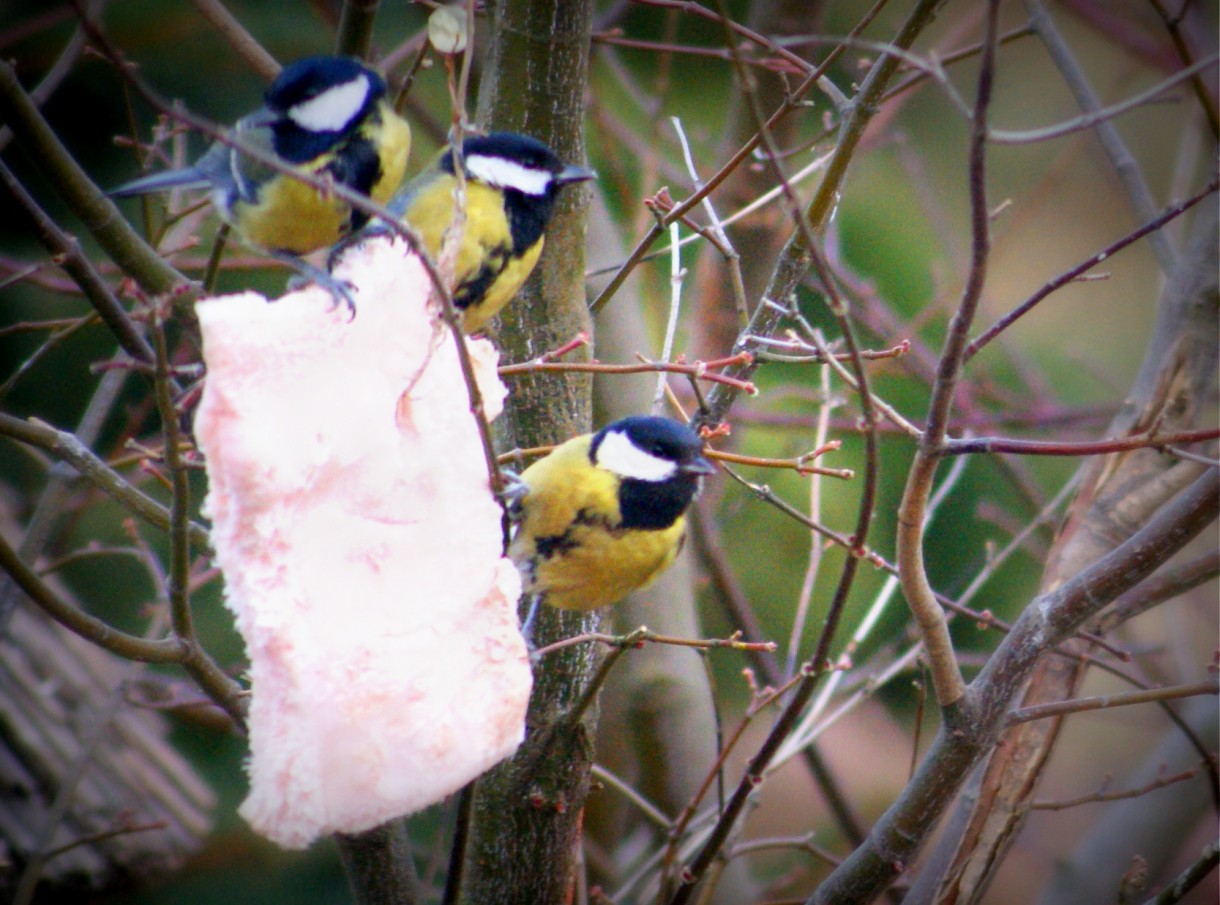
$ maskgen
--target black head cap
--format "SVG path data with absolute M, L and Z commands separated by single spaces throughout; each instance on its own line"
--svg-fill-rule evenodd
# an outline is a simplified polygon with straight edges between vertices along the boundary
M 368 103 L 374 102 L 386 93 L 385 81 L 376 73 L 354 58 L 323 55 L 318 55 L 297 60 L 284 68 L 264 93 L 264 103 L 271 110 L 284 113 L 292 108 L 317 97 L 329 89 L 354 80 L 363 73 L 367 78 L 370 89 Z
M 624 434 L 634 446 L 654 457 L 688 467 L 682 469 L 699 473 L 711 473 L 711 467 L 703 457 L 703 441 L 689 426 L 669 418 L 650 416 L 632 416 L 612 423 L 601 430 L 595 438 L 591 447 L 591 454 L 595 454 L 598 447 L 608 432 L 614 431 Z
M 603 428 L 592 440 L 589 454 L 592 462 L 619 475 L 618 503 L 622 527 L 655 530 L 667 529 L 684 513 L 700 490 L 701 477 L 712 472 L 712 466 L 702 455 L 703 443 L 697 434 L 685 425 L 667 418 L 641 416 L 622 419 Z
M 529 136 L 507 132 L 497 132 L 484 136 L 471 136 L 463 141 L 462 148 L 467 177 L 502 190 L 514 250 L 521 252 L 533 246 L 543 235 L 549 222 L 559 190 L 565 185 L 594 178 L 595 174 L 587 168 L 564 164 L 547 145 Z M 451 174 L 455 171 L 451 148 L 441 158 L 440 167 Z
M 330 151 L 352 136 L 356 128 L 373 110 L 387 89 L 381 77 L 351 57 L 315 56 L 299 60 L 284 68 L 264 95 L 265 110 L 246 121 L 270 127 L 275 153 L 293 165 L 306 163 Z M 342 180 L 354 185 L 352 180 Z
M 512 132 L 494 132 L 483 136 L 471 136 L 462 141 L 463 158 L 484 158 L 504 160 L 524 170 L 548 175 L 543 192 L 529 191 L 528 194 L 553 195 L 562 185 L 594 178 L 596 174 L 587 168 L 573 165 L 566 165 L 546 144 L 532 137 Z M 444 156 L 441 163 L 443 169 L 453 173 L 453 156 L 450 150 Z M 501 188 L 508 189 L 519 188 L 510 179 L 497 184 Z M 478 178 L 479 173 L 467 173 Z

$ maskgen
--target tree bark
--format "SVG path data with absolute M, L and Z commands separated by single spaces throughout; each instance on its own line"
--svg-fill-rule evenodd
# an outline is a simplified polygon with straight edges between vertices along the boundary
M 1202 207 L 1189 247 L 1164 290 L 1143 365 L 1125 405 L 1105 435 L 1113 438 L 1145 432 L 1158 423 L 1165 433 L 1196 427 L 1200 416 L 1215 407 L 1217 304 L 1217 219 L 1214 205 Z M 963 803 L 970 816 L 958 815 L 953 822 L 956 832 L 945 836 L 932 863 L 946 863 L 951 846 L 956 848 L 935 902 L 978 902 L 1022 827 L 1063 718 L 1030 721 L 1011 730 L 993 752 Z M 1091 458 L 1083 467 L 1079 491 L 1053 549 L 1040 587 L 1049 591 L 1105 555 L 1147 521 L 1163 501 L 1190 480 L 1194 469 L 1178 467 L 1177 460 L 1150 448 L 1126 454 Z M 1076 697 L 1088 665 L 1084 659 L 1045 655 L 1036 667 L 1020 702 L 1021 707 Z M 1073 640 L 1066 647 L 1083 655 L 1090 653 L 1087 643 Z M 911 896 L 909 902 L 932 900 L 921 896 Z
M 589 707 L 578 721 L 566 717 L 588 687 L 601 654 L 588 645 L 576 645 L 536 663 L 525 740 L 517 754 L 478 780 L 472 828 L 461 887 L 461 902 L 506 905 L 558 905 L 570 900 L 592 760 L 596 707 Z M 522 132 L 547 142 L 565 162 L 578 163 L 585 159 L 583 129 L 592 15 L 591 2 L 499 0 L 490 6 L 489 57 L 482 73 L 477 119 L 481 127 Z M 582 186 L 561 194 L 538 267 L 514 302 L 501 315 L 500 343 L 505 361 L 526 360 L 558 346 L 590 327 L 584 292 L 584 222 L 588 193 Z M 590 428 L 590 382 L 587 376 L 540 374 L 514 380 L 508 410 L 496 426 L 502 449 L 557 443 Z M 597 618 L 543 608 L 534 623 L 533 640 L 537 647 L 584 630 Z
M 1153 450 L 1142 450 L 1087 465 L 1091 475 L 1069 516 L 1058 556 L 1047 569 L 1062 580 L 1032 600 L 958 703 L 945 709 L 943 727 L 911 783 L 873 828 L 868 838 L 817 890 L 809 903 L 868 903 L 913 861 L 972 770 L 993 753 L 1000 773 L 1018 742 L 1002 730 L 1004 717 L 1044 662 L 1046 653 L 1095 618 L 1113 600 L 1148 577 L 1217 517 L 1217 469 L 1185 462 L 1165 468 Z M 1162 294 L 1157 323 L 1131 401 L 1120 418 L 1132 433 L 1150 426 L 1158 413 L 1188 422 L 1214 391 L 1216 360 L 1215 335 L 1218 298 L 1216 278 L 1217 219 L 1212 207 L 1198 217 L 1190 249 Z M 971 873 L 970 887 L 959 900 L 953 886 L 980 833 L 957 820 L 908 893 L 906 902 L 973 901 L 985 890 L 988 873 L 1014 834 L 1014 814 L 1008 803 L 1029 795 L 1044 753 L 1040 745 L 1022 746 L 1015 782 L 983 784 L 997 804 L 979 804 L 979 820 L 986 824 L 994 808 L 997 828 L 978 852 L 990 863 Z M 1088 513 L 1098 513 L 1111 533 L 1090 535 Z M 1071 572 L 1062 563 L 1070 544 L 1084 544 Z M 966 852 L 953 869 L 948 854 L 964 838 Z M 948 869 L 942 897 L 937 894 Z M 1019 734 L 1035 723 L 1017 727 Z

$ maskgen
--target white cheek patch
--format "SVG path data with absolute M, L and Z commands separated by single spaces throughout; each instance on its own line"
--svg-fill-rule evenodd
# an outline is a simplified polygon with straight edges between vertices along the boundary
M 511 188 L 530 195 L 541 196 L 546 193 L 553 177 L 549 171 L 529 168 L 501 157 L 478 154 L 465 156 L 465 169 L 471 177 L 497 188 Z
M 598 447 L 596 457 L 598 465 L 616 473 L 623 477 L 652 482 L 664 481 L 676 473 L 677 467 L 674 462 L 652 455 L 634 445 L 624 433 L 617 431 L 611 431 L 605 435 Z
M 305 130 L 316 132 L 336 132 L 345 129 L 365 104 L 369 89 L 368 79 L 361 74 L 358 78 L 331 88 L 310 100 L 290 108 L 287 112 L 288 117 Z

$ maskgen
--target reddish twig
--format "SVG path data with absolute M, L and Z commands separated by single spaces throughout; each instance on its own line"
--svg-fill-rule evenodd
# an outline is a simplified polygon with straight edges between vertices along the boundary
M 791 332 L 786 340 L 763 336 L 746 338 L 750 342 L 766 348 L 755 353 L 761 360 L 782 362 L 819 364 L 831 359 L 838 362 L 851 361 L 851 356 L 846 353 L 833 353 L 827 354 L 820 349 L 805 342 Z M 876 360 L 900 358 L 908 354 L 911 347 L 910 341 L 905 339 L 889 349 L 873 350 L 865 349 L 859 350 L 859 357 L 863 360 Z
M 1036 800 L 1029 805 L 1030 810 L 1047 810 L 1054 811 L 1063 810 L 1087 804 L 1109 802 L 1140 797 L 1167 786 L 1192 779 L 1199 774 L 1198 768 L 1167 776 L 1159 776 L 1147 784 L 1138 788 L 1109 792 L 1105 790 L 1108 785 L 1109 777 L 1107 777 L 1100 790 L 1094 793 L 1073 799 L 1059 800 Z
M 499 371 L 500 377 L 509 377 L 527 373 L 546 372 L 577 372 L 606 374 L 671 373 L 730 386 L 751 396 L 757 395 L 758 390 L 753 382 L 713 372 L 709 369 L 741 365 L 752 360 L 748 352 L 707 362 L 699 361 L 687 364 L 681 355 L 674 363 L 650 361 L 641 355 L 639 364 L 607 364 L 596 361 L 584 362 L 560 362 L 548 359 L 548 355 L 554 357 L 557 353 L 550 353 L 528 362 L 500 366 Z
M 1220 180 L 1214 178 L 1204 189 L 1190 198 L 1166 209 L 1163 213 L 1049 282 L 1010 312 L 999 320 L 967 346 L 963 360 L 968 361 L 997 336 L 1049 295 L 1065 285 L 1079 279 L 1088 270 L 1147 235 L 1158 230 L 1220 188 Z
M 833 441 L 823 447 L 794 458 L 786 459 L 765 458 L 715 450 L 706 451 L 709 457 L 725 462 L 762 467 L 787 469 L 791 469 L 802 475 L 819 475 L 851 481 L 855 476 L 855 471 L 849 468 L 833 469 L 810 465 L 810 461 L 828 451 L 837 450 L 841 445 L 841 441 Z
M 777 646 L 773 641 L 749 642 L 740 640 L 743 632 L 739 631 L 724 639 L 697 639 L 658 634 L 643 626 L 625 635 L 614 635 L 598 632 L 582 633 L 539 649 L 533 653 L 532 658 L 537 659 L 555 651 L 581 643 L 594 642 L 617 648 L 643 647 L 647 643 L 652 643 L 706 650 L 713 649 L 726 649 L 753 652 L 763 651 L 774 652 Z

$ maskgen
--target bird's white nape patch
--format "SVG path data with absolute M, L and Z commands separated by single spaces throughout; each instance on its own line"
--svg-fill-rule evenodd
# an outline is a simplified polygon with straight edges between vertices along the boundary
M 596 460 L 598 465 L 623 477 L 652 482 L 661 482 L 671 477 L 677 472 L 677 465 L 672 461 L 655 456 L 637 447 L 623 431 L 610 431 L 603 438 L 597 449 Z
M 365 104 L 370 88 L 367 76 L 361 73 L 357 78 L 330 88 L 310 100 L 295 105 L 287 111 L 287 116 L 303 129 L 313 132 L 337 132 L 346 129 Z
M 514 189 L 526 194 L 537 196 L 545 195 L 553 177 L 549 171 L 531 168 L 499 156 L 480 154 L 471 154 L 464 158 L 466 171 L 471 177 L 497 188 L 506 189 Z

